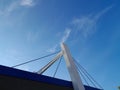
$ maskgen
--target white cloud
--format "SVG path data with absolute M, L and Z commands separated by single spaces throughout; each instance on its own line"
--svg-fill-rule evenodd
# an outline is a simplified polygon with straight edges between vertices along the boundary
M 36 31 L 32 32 L 28 32 L 26 36 L 27 41 L 31 43 L 32 42 L 34 42 L 38 40 L 40 33 L 38 31 L 34 32 Z
M 83 36 L 86 37 L 90 34 L 94 32 L 92 31 L 96 30 L 94 29 L 96 25 L 96 20 L 93 19 L 89 17 L 84 17 L 80 18 L 74 19 L 73 23 L 74 27 L 73 27 L 76 33 L 78 34 L 78 33 Z
M 35 0 L 21 0 L 20 5 L 23 6 L 33 6 L 35 4 L 34 1 Z
M 46 51 L 52 53 L 56 52 L 58 45 L 57 43 L 56 45 L 55 45 L 51 48 Z
M 16 1 L 11 3 L 5 8 L 3 8 L 5 9 L 0 11 L 1 15 L 8 15 L 13 11 L 18 8 L 18 1 Z
M 113 7 L 113 6 L 114 5 L 110 6 L 104 9 L 100 12 L 95 15 L 88 16 L 84 16 L 80 18 L 77 18 L 72 21 L 73 28 L 77 34 L 80 33 L 78 34 L 86 38 L 87 37 L 95 32 L 96 28 L 96 25 L 99 19 Z
M 78 36 L 82 36 L 82 37 L 86 38 L 90 35 L 91 35 L 95 32 L 98 20 L 106 13 L 113 7 L 113 6 L 114 5 L 110 6 L 104 9 L 95 15 L 84 16 L 79 18 L 74 19 L 72 22 L 72 24 L 73 28 L 66 28 L 64 32 L 63 31 L 63 35 L 62 38 L 61 38 L 59 43 L 62 44 L 60 43 L 66 42 L 66 41 L 70 36 L 71 31 L 73 35 L 74 33 L 76 37 L 77 35 L 77 37 L 76 39 L 79 40 L 77 39 L 78 37 Z M 53 47 L 48 50 L 47 51 L 52 53 L 56 51 L 56 50 L 59 45 L 60 44 L 55 44 Z
M 98 19 L 106 13 L 111 9 L 112 9 L 114 5 L 110 5 L 112 6 L 109 6 L 106 8 L 102 10 L 102 11 L 95 15 L 94 19 L 98 20 L 96 19 Z
M 70 36 L 71 30 L 72 29 L 67 28 L 66 30 L 65 28 L 64 34 L 60 42 L 60 43 L 64 43 L 68 38 Z
M 59 45 L 60 44 L 66 42 L 69 36 L 70 36 L 71 30 L 72 29 L 66 28 L 64 32 L 63 31 L 63 35 L 60 40 L 59 44 L 55 44 L 52 48 L 51 48 L 46 51 L 52 53 L 56 52 L 57 49 Z
M 16 0 L 12 2 L 5 8 L 3 9 L 5 10 L 0 10 L 0 15 L 4 15 L 5 16 L 10 14 L 14 11 L 21 8 L 22 7 L 30 7 L 35 5 L 35 0 Z

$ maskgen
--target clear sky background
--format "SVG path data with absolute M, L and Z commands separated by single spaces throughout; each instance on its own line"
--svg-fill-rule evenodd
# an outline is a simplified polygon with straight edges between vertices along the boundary
M 94 78 L 97 81 L 102 85 L 105 90 L 117 90 L 117 88 L 120 84 L 120 26 L 120 0 L 0 0 L 0 64 L 7 66 L 12 66 L 26 61 L 32 59 L 40 57 L 56 51 L 60 49 L 60 43 L 65 42 L 70 49 L 73 57 L 83 66 L 87 69 L 87 70 Z M 49 61 L 52 57 L 45 60 L 39 61 L 22 66 L 18 67 L 18 68 L 29 71 L 36 71 L 38 70 Z M 61 78 L 66 80 L 70 80 L 64 61 L 62 60 L 59 70 L 56 76 L 57 78 Z M 55 64 L 45 73 L 48 75 L 53 75 L 55 68 L 57 64 Z

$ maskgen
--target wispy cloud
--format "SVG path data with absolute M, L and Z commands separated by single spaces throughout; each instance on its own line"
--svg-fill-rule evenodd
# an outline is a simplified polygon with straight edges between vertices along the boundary
M 74 34 L 76 38 L 77 35 L 77 39 L 80 35 L 81 36 L 83 40 L 83 38 L 88 38 L 88 36 L 92 35 L 96 30 L 97 24 L 99 19 L 113 7 L 113 5 L 110 6 L 106 8 L 94 15 L 90 15 L 81 17 L 79 18 L 75 18 L 72 22 L 71 26 L 73 27 L 71 28 L 66 28 L 64 32 L 63 31 L 63 35 L 62 38 L 61 38 L 59 43 L 61 43 L 66 42 L 66 41 L 70 36 L 70 33 L 73 33 L 71 35 L 73 35 Z M 48 52 L 55 52 L 57 49 L 59 45 L 59 44 L 55 44 L 53 47 L 48 50 Z
M 22 7 L 31 7 L 35 5 L 35 0 L 18 0 L 11 2 L 8 6 L 3 9 L 5 10 L 0 10 L 0 15 L 5 15 L 5 16 L 10 14 L 14 11 L 21 8 Z
M 57 43 L 56 45 L 55 45 L 51 48 L 46 51 L 52 53 L 56 52 L 58 45 Z
M 21 0 L 20 5 L 23 6 L 31 6 L 35 5 L 35 1 L 34 3 L 35 0 Z
M 99 19 L 113 7 L 113 6 L 114 5 L 110 6 L 97 13 L 96 15 L 91 15 L 85 16 L 78 18 L 74 19 L 72 22 L 73 28 L 78 35 L 79 32 L 79 35 L 84 37 L 87 38 L 87 37 L 95 32 L 97 24 Z
M 70 35 L 71 31 L 72 30 L 68 28 L 67 27 L 63 33 L 63 36 L 61 38 L 59 43 L 54 45 L 53 47 L 47 50 L 47 52 L 51 52 L 52 53 L 56 51 L 59 45 L 60 44 L 66 42 Z
M 61 39 L 60 43 L 64 43 L 68 38 L 70 36 L 71 30 L 72 29 L 66 28 L 64 32 L 64 34 L 62 38 Z
M 5 10 L 1 10 L 1 15 L 7 15 L 11 13 L 13 11 L 18 8 L 18 1 L 16 1 L 11 3 L 5 8 L 3 9 Z
M 86 16 L 80 18 L 74 19 L 72 25 L 73 23 L 73 29 L 75 30 L 75 34 L 79 34 L 81 36 L 86 37 L 90 34 L 94 32 L 92 31 L 96 30 L 94 29 L 96 25 L 96 20 L 93 19 L 88 16 L 84 17 Z
M 104 9 L 100 12 L 95 15 L 94 19 L 98 20 L 100 17 L 101 17 L 111 9 L 115 6 L 114 5 L 110 5 L 112 6 L 109 6 Z
M 33 32 L 29 31 L 26 35 L 26 38 L 27 42 L 31 42 L 29 43 L 37 41 L 39 37 L 40 33 L 37 31 L 36 33 L 35 31 Z

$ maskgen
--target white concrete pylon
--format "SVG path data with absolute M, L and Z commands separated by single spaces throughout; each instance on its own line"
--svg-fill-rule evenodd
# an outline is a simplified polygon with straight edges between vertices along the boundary
M 79 74 L 77 70 L 76 65 L 75 65 L 72 57 L 69 50 L 65 44 L 63 43 L 62 42 L 61 47 L 63 54 L 64 58 L 66 62 L 67 67 L 71 78 L 74 90 L 85 90 L 84 85 L 83 85 Z

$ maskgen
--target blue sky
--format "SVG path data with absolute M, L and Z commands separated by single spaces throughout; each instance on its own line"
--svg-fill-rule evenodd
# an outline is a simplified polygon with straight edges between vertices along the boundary
M 117 88 L 120 84 L 120 74 L 119 70 L 120 64 L 120 1 L 118 0 L 0 0 L 0 58 L 1 56 L 0 63 L 1 65 L 12 66 L 31 59 L 37 58 L 44 55 L 60 50 L 60 43 L 65 42 L 70 49 L 73 56 L 81 65 L 85 67 L 90 74 L 102 85 L 105 90 L 117 90 Z M 53 57 L 25 65 L 17 68 L 25 70 L 32 71 L 37 71 Z M 68 72 L 67 72 L 64 60 L 62 60 L 61 65 L 58 72 L 56 76 L 58 78 L 63 78 L 69 80 Z M 56 63 L 45 74 L 53 75 L 54 69 L 55 71 Z

